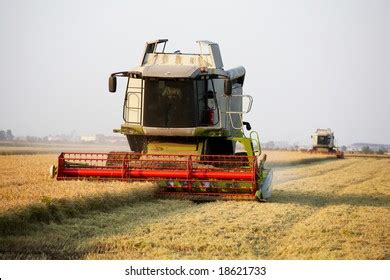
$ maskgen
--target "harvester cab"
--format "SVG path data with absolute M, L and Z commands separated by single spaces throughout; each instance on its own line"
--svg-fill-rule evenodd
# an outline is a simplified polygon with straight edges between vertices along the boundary
M 316 150 L 322 150 L 327 151 L 332 150 L 335 148 L 334 141 L 334 133 L 329 129 L 317 129 L 315 133 L 311 136 L 312 140 L 313 149 Z
M 198 41 L 200 53 L 165 52 L 167 39 L 160 39 L 146 44 L 140 65 L 128 71 L 112 73 L 109 78 L 109 92 L 116 92 L 117 78 L 124 77 L 127 81 L 123 107 L 123 122 L 120 128 L 113 130 L 126 136 L 132 152 L 91 153 L 64 153 L 60 154 L 57 179 L 96 178 L 102 179 L 137 180 L 157 181 L 160 186 L 159 194 L 167 196 L 189 196 L 195 199 L 243 198 L 264 200 L 270 197 L 271 191 L 272 170 L 264 169 L 266 155 L 261 156 L 260 142 L 257 132 L 252 131 L 246 137 L 243 126 L 251 130 L 250 124 L 243 121 L 243 116 L 251 111 L 253 97 L 242 93 L 246 69 L 242 66 L 224 71 L 221 53 L 218 44 L 208 41 Z

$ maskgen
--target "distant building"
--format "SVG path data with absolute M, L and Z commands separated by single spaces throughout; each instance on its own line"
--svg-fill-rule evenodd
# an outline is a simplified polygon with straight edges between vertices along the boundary
M 59 136 L 49 136 L 47 137 L 48 141 L 52 142 L 56 142 L 64 140 Z
M 95 136 L 97 135 L 93 135 L 89 136 L 81 136 L 81 141 L 84 142 L 96 142 L 97 137 Z

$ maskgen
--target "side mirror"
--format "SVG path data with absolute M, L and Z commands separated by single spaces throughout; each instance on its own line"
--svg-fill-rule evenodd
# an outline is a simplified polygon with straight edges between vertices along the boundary
M 116 76 L 110 76 L 109 79 L 109 91 L 112 92 L 116 92 L 117 81 Z
M 232 94 L 232 83 L 230 79 L 225 79 L 224 82 L 224 94 L 229 96 L 230 95 Z
M 244 120 L 243 125 L 245 125 L 246 129 L 246 130 L 250 131 L 252 129 L 250 123 L 249 122 L 245 122 Z

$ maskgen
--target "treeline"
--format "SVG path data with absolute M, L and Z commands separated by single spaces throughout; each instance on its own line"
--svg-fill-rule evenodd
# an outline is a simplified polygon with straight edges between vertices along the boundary
M 377 150 L 376 151 L 372 149 L 368 146 L 364 146 L 363 148 L 362 146 L 361 152 L 365 154 L 375 154 L 373 153 L 380 154 L 384 154 L 388 152 L 388 150 L 383 146 L 381 147 Z
M 9 130 L 4 131 L 6 130 L 0 130 L 0 141 L 13 141 L 14 139 L 14 135 L 12 134 L 12 130 L 8 129 Z

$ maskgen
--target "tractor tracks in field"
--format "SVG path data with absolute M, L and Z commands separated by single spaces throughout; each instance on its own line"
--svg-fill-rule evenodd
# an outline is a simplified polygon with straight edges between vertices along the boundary
M 300 219 L 296 220 L 293 225 L 288 228 L 274 248 L 274 258 L 311 258 L 319 258 L 323 253 L 331 258 L 345 254 L 342 250 L 345 235 L 350 233 L 343 227 L 347 225 L 351 227 L 364 224 L 364 220 L 359 221 L 356 213 L 357 209 L 370 209 L 374 212 L 381 211 L 389 206 L 390 196 L 383 191 L 379 192 L 369 192 L 370 188 L 381 182 L 381 174 L 385 173 L 384 164 L 380 165 L 381 169 L 375 169 L 370 161 L 354 160 L 340 166 L 329 168 L 310 174 L 310 173 L 296 177 L 280 180 L 274 191 L 272 203 L 284 205 L 289 204 L 296 205 L 301 210 Z M 307 244 L 298 245 L 291 243 L 295 240 L 302 240 L 296 242 L 304 242 L 305 238 L 301 234 L 308 234 Z M 353 234 L 357 240 L 356 234 L 367 234 L 356 229 Z M 344 237 L 336 236 L 332 237 L 333 231 L 335 235 L 342 233 Z M 355 246 L 351 243 L 346 246 Z M 321 242 L 327 242 L 325 246 Z M 325 175 L 329 175 L 329 180 Z
M 388 195 L 383 194 L 379 196 L 375 196 L 367 194 L 344 192 L 352 187 L 356 188 L 361 185 L 376 179 L 376 171 L 368 170 L 363 167 L 365 173 L 356 172 L 356 176 L 350 176 L 350 173 L 360 167 L 362 163 L 358 161 L 345 162 L 342 166 L 327 168 L 323 170 L 315 171 L 314 174 L 307 173 L 277 181 L 274 190 L 272 201 L 278 203 L 293 203 L 318 207 L 329 205 L 339 205 L 344 204 L 368 206 L 376 206 L 381 207 L 386 205 L 390 198 Z
M 389 195 L 373 196 L 374 195 L 345 194 L 341 194 L 342 189 L 338 192 L 334 192 L 330 194 L 321 194 L 313 192 L 292 191 L 281 191 L 274 195 L 278 197 L 271 202 L 273 203 L 285 203 L 301 205 L 306 205 L 311 207 L 318 208 L 330 206 L 345 205 L 358 206 L 381 207 L 385 207 L 389 205 L 390 197 Z

